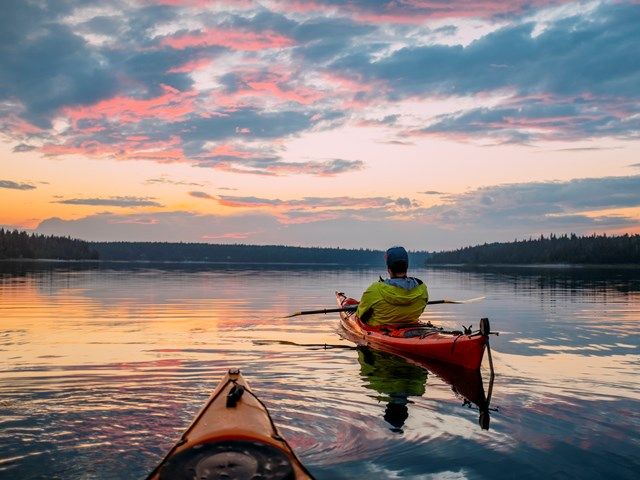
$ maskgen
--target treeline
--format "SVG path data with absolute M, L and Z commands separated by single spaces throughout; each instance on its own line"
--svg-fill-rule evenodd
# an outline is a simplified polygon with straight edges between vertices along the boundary
M 24 231 L 13 230 L 11 231 L 0 227 L 0 259 L 51 259 L 74 260 L 93 260 L 98 259 L 99 255 L 97 251 L 90 246 L 89 243 L 84 241 L 65 237 L 49 236 L 34 234 L 29 234 Z
M 384 266 L 383 252 L 378 250 L 280 246 L 276 245 L 214 244 L 196 243 L 140 242 L 88 242 L 71 238 L 33 234 L 22 231 L 0 229 L 0 259 L 47 259 L 152 262 L 191 262 L 275 264 L 306 264 L 360 266 Z M 420 267 L 425 263 L 427 252 L 409 252 L 411 265 Z
M 238 244 L 173 243 L 159 242 L 94 242 L 90 245 L 100 253 L 100 260 L 185 262 L 248 263 L 332 264 L 341 265 L 384 265 L 383 252 L 369 249 L 355 249 L 300 247 L 269 245 L 265 246 Z M 426 252 L 412 252 L 410 260 L 415 265 L 424 265 L 426 258 Z
M 378 250 L 305 247 L 295 247 L 276 245 L 265 245 L 147 242 L 88 242 L 67 237 L 48 236 L 0 228 L 0 259 L 40 259 L 175 262 L 204 262 L 238 264 L 246 263 L 263 264 L 306 264 L 354 266 L 377 266 L 384 267 L 383 252 Z M 424 265 L 449 264 L 640 264 L 640 235 L 607 236 L 603 235 L 579 236 L 574 235 L 551 236 L 511 242 L 491 243 L 436 253 L 410 252 L 410 263 L 413 268 Z
M 552 234 L 548 237 L 540 236 L 539 238 L 503 243 L 493 243 L 463 248 L 453 251 L 432 253 L 427 260 L 427 264 L 640 264 L 640 235 L 632 235 L 610 236 L 604 235 L 578 236 L 574 234 L 558 236 Z

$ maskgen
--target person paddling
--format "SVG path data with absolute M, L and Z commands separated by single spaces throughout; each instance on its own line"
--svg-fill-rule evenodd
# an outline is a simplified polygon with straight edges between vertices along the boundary
M 417 323 L 420 316 L 426 307 L 428 299 L 428 293 L 427 286 L 419 279 L 412 277 L 406 277 L 409 264 L 407 251 L 402 246 L 396 246 L 388 249 L 385 254 L 385 260 L 390 278 L 380 280 L 371 284 L 363 294 L 356 312 L 361 321 L 373 326 L 392 324 L 410 324 Z

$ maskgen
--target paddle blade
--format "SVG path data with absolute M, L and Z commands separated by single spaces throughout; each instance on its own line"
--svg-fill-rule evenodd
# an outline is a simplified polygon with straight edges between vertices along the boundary
M 461 300 L 445 300 L 444 303 L 461 304 L 471 303 L 475 302 L 480 301 L 486 298 L 485 296 L 480 296 L 482 297 L 471 298 L 473 299 Z
M 485 296 L 480 296 L 482 297 L 478 297 L 466 300 L 460 301 L 457 303 L 471 303 L 483 300 L 487 297 Z

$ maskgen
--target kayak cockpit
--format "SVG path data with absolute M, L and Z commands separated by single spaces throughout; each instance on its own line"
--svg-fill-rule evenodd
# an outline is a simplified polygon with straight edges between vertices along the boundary
M 159 480 L 182 479 L 215 480 L 253 479 L 276 480 L 295 479 L 293 466 L 289 458 L 282 450 L 266 443 L 257 441 L 237 440 L 219 440 L 195 445 L 174 455 L 162 466 L 159 476 Z

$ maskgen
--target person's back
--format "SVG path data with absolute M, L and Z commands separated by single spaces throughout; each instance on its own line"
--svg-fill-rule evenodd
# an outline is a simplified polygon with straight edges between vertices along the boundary
M 359 318 L 364 322 L 374 326 L 390 324 L 416 323 L 423 312 L 428 300 L 428 293 L 426 285 L 420 280 L 412 277 L 407 277 L 408 263 L 408 255 L 405 249 L 401 247 L 393 247 L 386 251 L 385 257 L 389 273 L 391 278 L 372 283 L 363 294 L 356 313 Z

